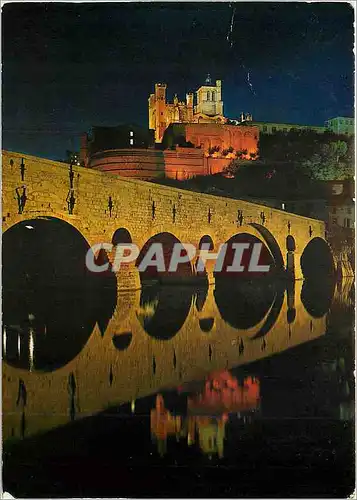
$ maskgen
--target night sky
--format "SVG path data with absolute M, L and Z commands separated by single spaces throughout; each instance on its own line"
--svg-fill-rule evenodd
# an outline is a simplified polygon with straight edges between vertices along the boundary
M 3 148 L 55 159 L 64 159 L 66 149 L 78 149 L 80 133 L 95 125 L 116 125 L 127 122 L 147 126 L 147 100 L 156 82 L 167 82 L 170 101 L 175 92 L 184 100 L 186 91 L 195 91 L 204 81 L 209 71 L 213 79 L 222 79 L 225 117 L 238 118 L 241 111 L 253 113 L 253 119 L 317 125 L 323 125 L 325 120 L 334 116 L 353 116 L 353 9 L 348 3 L 179 3 L 101 3 L 14 3 L 3 6 L 2 16 L 3 68 Z M 234 6 L 235 11 L 232 35 L 227 39 Z

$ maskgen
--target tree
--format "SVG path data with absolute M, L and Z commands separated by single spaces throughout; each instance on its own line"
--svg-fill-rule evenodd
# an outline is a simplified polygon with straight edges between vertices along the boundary
M 347 156 L 348 146 L 345 141 L 338 140 L 333 142 L 322 144 L 317 152 L 313 154 L 310 158 L 306 159 L 302 162 L 302 166 L 307 174 L 312 178 L 318 180 L 340 180 L 352 178 L 353 174 L 353 164 L 350 157 Z
M 336 161 L 339 162 L 340 158 L 345 156 L 348 150 L 347 143 L 343 141 L 336 141 L 338 142 L 333 142 L 330 144 L 331 156 L 333 153 L 336 157 Z

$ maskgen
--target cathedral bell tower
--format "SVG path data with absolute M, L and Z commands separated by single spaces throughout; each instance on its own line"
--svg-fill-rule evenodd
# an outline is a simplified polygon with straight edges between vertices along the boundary
M 210 75 L 208 74 L 204 85 L 199 88 L 197 92 L 197 104 L 195 107 L 195 114 L 202 114 L 213 117 L 218 115 L 223 116 L 222 86 L 221 80 L 217 80 L 215 85 L 212 83 Z

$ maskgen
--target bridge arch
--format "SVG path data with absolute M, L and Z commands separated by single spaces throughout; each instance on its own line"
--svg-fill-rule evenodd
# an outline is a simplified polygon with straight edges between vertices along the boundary
M 119 351 L 125 351 L 130 346 L 133 336 L 131 332 L 125 332 L 118 334 L 114 334 L 112 337 L 112 342 L 115 348 Z
M 312 318 L 322 318 L 327 314 L 330 308 L 335 289 L 335 279 L 323 279 L 318 280 L 310 279 L 304 280 L 301 291 L 301 301 L 305 309 Z M 321 287 L 321 280 L 324 282 Z
M 198 247 L 200 249 L 202 248 L 203 244 L 207 245 L 209 250 L 212 251 L 214 250 L 214 244 L 213 240 L 211 236 L 207 234 L 204 234 L 200 239 Z
M 192 304 L 193 287 L 168 287 L 164 288 L 155 286 L 144 286 L 141 291 L 139 307 L 136 312 L 136 316 L 144 331 L 151 337 L 163 341 L 172 339 L 182 328 L 189 316 Z
M 200 259 L 198 255 L 195 259 L 194 270 L 196 276 L 203 281 L 205 285 L 208 285 L 210 280 L 208 273 L 212 273 L 214 266 L 214 261 L 207 261 L 204 266 L 204 269 L 201 271 L 197 269 Z M 197 247 L 198 253 L 202 249 L 203 245 L 207 246 L 210 252 L 214 251 L 215 246 L 213 240 L 211 236 L 205 233 L 200 239 Z
M 281 271 L 284 269 L 284 261 L 282 253 L 282 250 L 279 245 L 277 241 L 271 232 L 267 228 L 260 224 L 256 223 L 250 223 L 249 226 L 253 227 L 257 231 L 273 257 L 275 262 L 276 268 Z
M 3 233 L 3 257 L 4 261 L 3 278 L 5 286 L 9 285 L 21 274 L 25 273 L 23 268 L 27 265 L 32 273 L 37 273 L 39 280 L 42 276 L 45 286 L 52 284 L 51 278 L 55 278 L 57 282 L 62 276 L 59 272 L 53 273 L 53 266 L 57 264 L 65 277 L 82 276 L 93 277 L 93 273 L 88 270 L 85 264 L 85 258 L 90 246 L 83 234 L 73 225 L 62 219 L 49 216 L 23 219 L 16 222 Z M 48 271 L 44 272 L 43 265 L 47 266 Z M 45 261 L 40 259 L 46 257 Z
M 176 271 L 170 271 L 169 267 L 173 251 L 175 245 L 183 243 L 172 233 L 170 232 L 162 232 L 154 235 L 147 240 L 141 249 L 135 264 L 139 271 L 141 282 L 149 281 L 153 282 L 154 281 L 163 284 L 180 283 L 184 284 L 193 277 L 193 270 L 192 261 L 188 262 L 178 263 Z M 159 270 L 156 265 L 147 266 L 146 269 L 141 270 L 140 265 L 153 247 L 153 245 L 158 243 L 162 246 L 165 270 Z
M 205 318 L 200 318 L 199 320 L 199 324 L 201 331 L 205 333 L 209 333 L 212 329 L 215 321 L 213 317 L 209 317 Z
M 292 235 L 288 235 L 286 239 L 286 270 L 289 277 L 293 279 L 295 276 L 295 258 L 296 244 L 295 239 Z
M 113 300 L 107 300 L 116 296 L 116 287 L 115 280 L 110 282 L 112 286 L 103 290 L 103 282 L 98 276 L 87 269 L 85 262 L 86 254 L 90 247 L 83 235 L 73 225 L 54 217 L 40 217 L 21 220 L 7 229 L 3 235 L 3 338 L 7 347 L 4 361 L 24 369 L 46 371 L 52 371 L 66 365 L 77 356 L 87 342 L 96 323 L 104 324 L 108 316 L 112 315 Z
M 259 261 L 261 265 L 265 264 L 270 265 L 269 275 L 275 275 L 284 271 L 284 262 L 281 250 L 276 240 L 269 230 L 258 224 L 252 224 L 254 223 L 239 227 L 237 231 L 227 240 L 224 242 L 228 245 L 223 265 L 222 272 L 215 272 L 214 275 L 216 280 L 225 277 L 225 271 L 228 266 L 232 264 L 234 255 L 233 244 L 236 243 L 261 243 L 262 245 Z M 252 247 L 248 250 L 244 251 L 242 261 L 244 271 L 235 273 L 239 277 L 255 277 L 255 273 L 247 272 Z
M 240 330 L 249 330 L 260 325 L 255 334 L 256 335 L 267 321 L 271 314 L 270 314 L 276 301 L 277 291 L 267 283 L 263 283 L 262 286 L 257 287 L 255 283 L 249 282 L 238 282 L 235 287 L 229 288 L 222 286 L 216 286 L 214 293 L 217 306 L 222 319 L 228 324 L 234 328 Z M 278 308 L 280 312 L 281 303 Z
M 112 239 L 112 243 L 115 247 L 116 246 L 120 244 L 131 244 L 132 242 L 132 238 L 130 232 L 125 228 L 121 227 L 116 230 L 113 234 Z
M 162 288 L 155 285 L 162 284 L 166 285 L 175 284 L 180 284 L 185 285 L 193 276 L 192 262 L 179 263 L 176 271 L 170 272 L 168 268 L 170 263 L 174 245 L 182 242 L 173 234 L 168 232 L 162 232 L 154 235 L 146 241 L 141 250 L 135 264 L 139 271 L 141 284 L 143 285 L 140 297 L 140 306 L 137 312 L 137 318 L 148 335 L 159 340 L 168 340 L 175 336 L 181 329 L 187 318 L 192 305 L 193 288 L 189 286 Z M 165 270 L 161 271 L 154 266 L 148 266 L 146 270 L 140 270 L 140 265 L 150 249 L 156 243 L 162 244 Z
M 315 237 L 307 244 L 300 258 L 300 263 L 303 275 L 305 279 L 322 279 L 334 275 L 335 271 L 334 259 L 330 248 L 327 242 L 322 237 Z

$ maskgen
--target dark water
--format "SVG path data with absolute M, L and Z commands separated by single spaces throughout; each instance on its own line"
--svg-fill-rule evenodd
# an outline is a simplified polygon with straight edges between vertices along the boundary
M 117 295 L 116 290 L 103 284 L 81 287 L 77 282 L 58 287 L 15 290 L 5 289 L 3 300 L 3 475 L 4 489 L 17 497 L 346 497 L 354 490 L 354 383 L 353 282 L 340 282 L 252 283 L 204 288 L 147 286 L 140 291 Z

